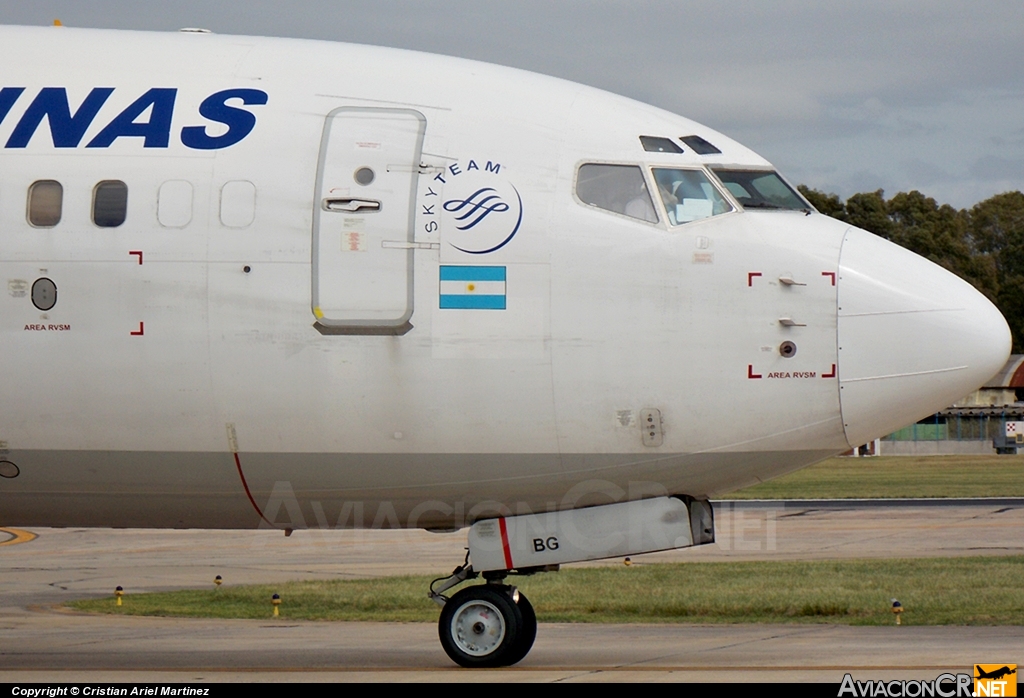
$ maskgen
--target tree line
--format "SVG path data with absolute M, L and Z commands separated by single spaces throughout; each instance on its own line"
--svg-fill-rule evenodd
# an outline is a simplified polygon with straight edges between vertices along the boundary
M 801 185 L 798 189 L 820 212 L 883 237 L 935 262 L 966 280 L 995 303 L 1006 319 L 1012 332 L 1014 353 L 1024 353 L 1024 193 L 1015 191 L 998 194 L 967 209 L 957 209 L 947 204 L 941 204 L 917 191 L 901 192 L 886 200 L 883 190 L 855 194 L 844 201 L 834 194 L 829 194 Z

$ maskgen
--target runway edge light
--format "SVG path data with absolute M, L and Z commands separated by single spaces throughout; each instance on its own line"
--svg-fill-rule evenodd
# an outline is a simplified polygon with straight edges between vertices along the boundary
M 892 603 L 891 609 L 893 614 L 895 614 L 896 622 L 897 626 L 901 625 L 901 616 L 904 610 L 902 606 L 901 602 L 894 598 L 890 600 Z

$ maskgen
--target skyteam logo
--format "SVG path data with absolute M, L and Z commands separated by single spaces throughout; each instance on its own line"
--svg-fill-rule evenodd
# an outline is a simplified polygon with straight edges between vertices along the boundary
M 500 213 L 507 212 L 510 206 L 502 200 L 493 187 L 484 187 L 477 190 L 466 199 L 462 200 L 457 199 L 446 201 L 443 206 L 444 210 L 454 214 L 457 221 L 456 227 L 460 230 L 466 230 L 471 229 L 480 223 L 489 215 L 496 212 Z
M 519 231 L 523 220 L 523 201 L 516 187 L 503 177 L 501 163 L 471 159 L 450 165 L 433 178 L 443 185 L 443 197 L 440 208 L 443 241 L 455 249 L 466 254 L 479 255 L 493 253 L 509 244 Z

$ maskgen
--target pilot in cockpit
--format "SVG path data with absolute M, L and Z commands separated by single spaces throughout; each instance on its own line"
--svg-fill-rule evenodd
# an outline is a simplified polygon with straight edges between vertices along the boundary
M 624 211 L 625 215 L 650 222 L 657 222 L 658 219 L 649 193 L 645 182 L 641 181 L 639 185 L 639 191 L 626 205 Z

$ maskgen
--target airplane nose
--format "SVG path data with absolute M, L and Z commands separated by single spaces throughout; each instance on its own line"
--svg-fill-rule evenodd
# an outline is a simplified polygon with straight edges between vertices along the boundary
M 910 251 L 858 228 L 847 229 L 840 253 L 837 287 L 838 309 L 838 370 L 841 411 L 848 443 L 852 448 L 911 424 L 971 393 L 1003 367 L 1012 346 L 1009 328 L 1001 314 L 987 298 L 962 279 Z

